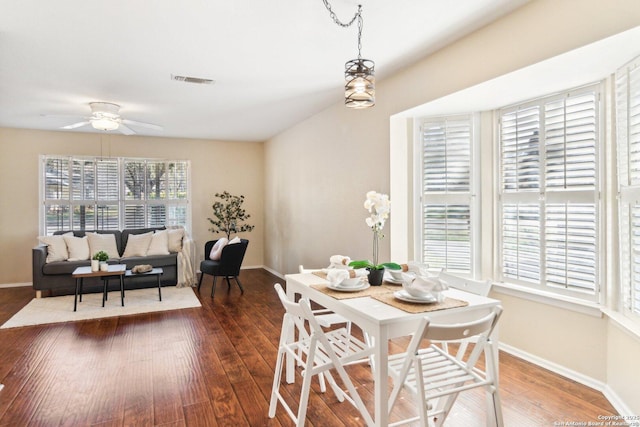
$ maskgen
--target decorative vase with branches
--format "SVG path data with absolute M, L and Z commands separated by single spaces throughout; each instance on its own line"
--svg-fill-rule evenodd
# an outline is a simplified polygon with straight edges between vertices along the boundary
M 250 217 L 243 207 L 244 199 L 243 195 L 237 196 L 233 195 L 226 191 L 222 193 L 216 193 L 215 196 L 216 199 L 212 205 L 213 213 L 213 218 L 207 218 L 213 226 L 208 230 L 214 233 L 225 233 L 228 240 L 232 233 L 249 232 L 256 226 L 245 223 Z

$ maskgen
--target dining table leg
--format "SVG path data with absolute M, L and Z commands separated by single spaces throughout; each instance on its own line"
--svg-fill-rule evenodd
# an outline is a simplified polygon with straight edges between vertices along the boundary
M 389 395 L 388 380 L 388 332 L 384 327 L 380 329 L 369 331 L 369 335 L 373 337 L 374 353 L 374 367 L 373 371 L 374 381 L 374 404 L 375 402 L 374 420 L 376 426 L 388 426 L 388 399 Z

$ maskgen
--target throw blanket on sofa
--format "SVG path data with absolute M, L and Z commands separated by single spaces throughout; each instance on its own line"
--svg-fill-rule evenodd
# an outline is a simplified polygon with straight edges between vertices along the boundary
M 177 282 L 176 287 L 194 287 L 197 283 L 197 279 L 195 274 L 194 261 L 193 257 L 195 253 L 195 245 L 193 241 L 185 230 L 184 232 L 182 244 L 182 249 L 177 256 Z M 169 226 L 166 228 L 183 228 L 180 226 Z
M 197 282 L 194 269 L 193 257 L 194 251 L 194 242 L 190 239 L 184 239 L 182 251 L 178 253 L 177 259 L 178 263 L 177 269 L 178 275 L 177 287 L 192 287 L 196 286 Z

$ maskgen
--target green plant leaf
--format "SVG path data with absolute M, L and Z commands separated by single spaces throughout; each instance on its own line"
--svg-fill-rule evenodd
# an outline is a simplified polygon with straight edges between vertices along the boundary
M 395 270 L 400 270 L 402 269 L 401 265 L 397 264 L 398 263 L 388 262 L 390 263 L 386 263 L 380 264 L 380 265 L 388 269 Z
M 352 261 L 348 264 L 355 269 L 364 268 L 370 268 L 374 267 L 372 263 L 370 261 L 366 260 L 358 260 L 354 261 Z

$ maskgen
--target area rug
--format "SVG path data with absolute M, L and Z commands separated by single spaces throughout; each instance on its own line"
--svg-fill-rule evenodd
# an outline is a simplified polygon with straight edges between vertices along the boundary
M 77 312 L 73 311 L 74 295 L 34 299 L 0 327 L 1 329 L 44 324 L 66 322 L 145 313 L 197 307 L 202 307 L 192 288 L 188 287 L 178 288 L 171 286 L 162 288 L 162 302 L 158 298 L 158 288 L 152 288 L 125 291 L 125 306 L 121 307 L 120 291 L 110 292 L 104 308 L 102 306 L 102 293 L 83 294 L 83 301 L 78 303 Z

